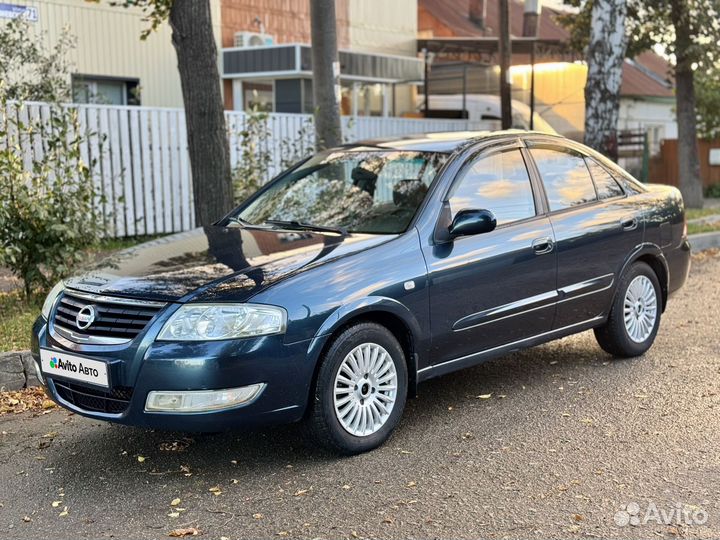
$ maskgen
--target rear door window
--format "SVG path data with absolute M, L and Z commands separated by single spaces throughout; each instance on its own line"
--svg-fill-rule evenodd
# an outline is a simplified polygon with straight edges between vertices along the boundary
M 573 152 L 558 149 L 540 148 L 532 148 L 530 151 L 543 181 L 549 205 L 551 211 L 562 210 L 597 200 L 595 188 L 588 168 L 582 156 Z

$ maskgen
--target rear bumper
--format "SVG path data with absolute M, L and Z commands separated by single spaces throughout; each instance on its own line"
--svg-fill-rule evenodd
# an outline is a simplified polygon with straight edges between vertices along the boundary
M 56 403 L 83 416 L 122 424 L 177 431 L 215 432 L 276 423 L 287 423 L 299 420 L 305 411 L 314 369 L 307 357 L 308 342 L 284 344 L 281 335 L 253 339 L 196 343 L 151 342 L 147 347 L 132 347 L 122 351 L 98 353 L 79 352 L 95 359 L 107 361 L 110 387 L 107 391 L 54 375 L 44 374 L 47 392 Z M 228 409 L 196 413 L 145 412 L 147 394 L 153 390 L 216 390 L 240 387 L 265 382 L 264 391 L 251 402 Z M 67 350 L 48 335 L 46 321 L 40 317 L 34 324 L 32 350 L 35 361 L 39 364 L 39 347 Z M 109 398 L 113 404 L 101 411 L 103 404 Z M 128 403 L 114 401 L 119 395 Z M 78 392 L 67 391 L 70 386 Z
M 687 280 L 691 266 L 691 245 L 686 237 L 681 242 L 679 246 L 674 249 L 664 252 L 668 266 L 669 273 L 668 292 L 668 298 L 683 286 Z

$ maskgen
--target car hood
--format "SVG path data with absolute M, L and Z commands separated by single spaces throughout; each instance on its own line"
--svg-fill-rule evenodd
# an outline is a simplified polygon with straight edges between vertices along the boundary
M 376 235 L 354 234 L 346 236 L 305 232 L 214 227 L 206 227 L 157 239 L 117 253 L 105 259 L 78 275 L 65 281 L 68 288 L 99 294 L 165 301 L 183 301 L 192 300 L 244 301 L 263 289 L 288 276 L 388 241 L 394 235 Z

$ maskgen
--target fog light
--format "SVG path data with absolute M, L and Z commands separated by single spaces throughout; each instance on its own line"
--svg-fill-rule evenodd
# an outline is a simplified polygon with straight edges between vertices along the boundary
M 261 393 L 266 385 L 262 383 L 236 388 L 220 390 L 185 391 L 150 391 L 147 397 L 145 411 L 150 412 L 166 412 L 191 413 L 213 411 L 235 407 L 250 402 Z

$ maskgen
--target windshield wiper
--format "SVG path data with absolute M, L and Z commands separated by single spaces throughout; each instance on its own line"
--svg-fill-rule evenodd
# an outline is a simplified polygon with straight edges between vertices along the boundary
M 339 227 L 322 226 L 309 223 L 292 220 L 288 221 L 284 220 L 267 219 L 265 223 L 287 229 L 296 230 L 302 230 L 320 232 L 324 232 L 342 235 L 343 236 L 348 236 L 348 232 L 345 228 Z

